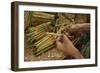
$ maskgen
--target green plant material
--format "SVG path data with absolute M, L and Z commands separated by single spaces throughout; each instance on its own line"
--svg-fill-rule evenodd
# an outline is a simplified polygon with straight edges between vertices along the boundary
M 50 14 L 45 12 L 33 12 L 32 15 L 33 16 L 32 21 L 33 21 L 32 24 L 34 26 L 36 26 L 43 23 L 49 22 L 53 22 L 53 21 L 55 17 L 55 15 L 54 14 Z
M 63 14 L 67 19 L 71 20 L 75 18 L 76 14 L 68 13 L 63 13 Z
M 32 37 L 28 38 L 28 42 L 29 40 L 32 44 L 33 41 L 37 41 L 46 35 L 44 34 L 46 33 L 42 32 L 41 33 L 34 35 L 36 34 L 34 34 L 30 36 Z
M 45 37 L 35 43 L 34 44 L 35 47 L 37 48 L 36 53 L 41 52 L 39 51 L 45 50 L 46 47 L 54 45 L 55 39 L 54 37 L 50 35 L 46 35 Z M 49 47 L 49 49 L 50 49 L 50 48 Z
M 42 44 L 44 44 L 42 43 L 49 39 L 49 37 L 48 36 L 44 36 L 43 38 L 38 41 L 34 43 L 34 46 L 38 46 Z
M 79 37 L 75 39 L 73 43 L 74 43 L 75 47 L 78 48 L 81 53 L 84 57 L 85 58 L 90 58 L 90 33 L 86 33 L 84 34 L 83 34 Z
M 60 13 L 58 13 L 58 17 L 59 17 L 57 21 L 57 24 L 60 24 L 61 26 L 68 25 L 72 23 L 73 22 L 68 19 L 66 19 L 64 15 Z
M 33 44 L 38 48 L 37 51 L 43 49 L 41 48 L 45 48 L 45 47 L 50 45 L 56 40 L 52 37 L 54 36 L 49 35 L 45 36 L 43 39 L 42 37 L 42 41 L 40 43 L 36 44 Z
M 51 22 L 48 22 L 44 23 L 34 27 L 29 27 L 27 31 L 29 32 L 27 33 L 30 33 L 38 30 L 43 31 L 47 31 L 49 26 L 53 23 Z
M 33 12 L 33 17 L 35 17 L 47 19 L 54 19 L 56 17 L 54 16 L 56 15 L 47 13 L 41 12 Z
M 53 40 L 48 40 L 50 39 L 46 40 L 45 42 L 42 42 L 44 43 L 36 48 L 38 48 L 37 51 L 41 50 L 46 47 L 53 44 L 53 42 L 56 42 Z
M 81 37 L 77 37 L 77 38 L 73 40 L 73 44 L 75 45 L 80 41 Z
M 38 47 L 37 52 L 44 49 L 44 48 L 49 46 L 50 45 L 52 44 L 48 42 L 49 43 L 45 42 L 44 41 L 43 45 L 38 46 L 37 49 Z
M 24 17 L 25 20 L 24 21 L 25 26 L 24 24 L 24 29 L 27 29 L 31 24 L 31 22 L 32 18 L 31 20 L 32 14 L 32 12 L 26 11 L 25 10 Z
M 89 22 L 87 21 L 89 20 L 90 23 L 90 19 L 88 19 L 88 17 L 90 15 L 82 14 L 76 14 L 75 19 L 75 24 L 80 23 L 78 24 L 83 23 Z
M 38 26 L 35 27 L 39 29 L 40 28 L 44 28 L 51 24 L 51 22 L 48 22 L 41 24 Z
M 35 56 L 38 56 L 42 54 L 43 53 L 44 53 L 54 47 L 56 46 L 53 44 L 49 46 L 35 53 Z
M 85 46 L 80 50 L 82 51 L 80 51 L 82 55 L 86 58 L 90 58 L 90 42 L 87 42 Z
M 43 39 L 43 38 L 33 44 L 35 46 L 33 47 L 37 49 L 32 52 L 35 54 L 36 54 L 37 50 L 38 49 L 40 48 L 37 48 L 43 44 L 46 44 L 43 42 L 49 38 L 45 37 L 43 37 L 47 39 Z
M 38 40 L 46 35 L 45 32 L 46 34 L 47 27 L 52 23 L 50 22 L 46 22 L 48 23 L 44 23 L 35 27 L 36 28 L 33 27 L 29 29 L 29 32 L 31 32 L 25 35 L 29 37 L 28 40 L 29 41 L 32 43 L 34 41 L 38 41 Z
M 63 36 L 63 34 L 54 33 L 46 32 L 47 35 L 58 36 Z

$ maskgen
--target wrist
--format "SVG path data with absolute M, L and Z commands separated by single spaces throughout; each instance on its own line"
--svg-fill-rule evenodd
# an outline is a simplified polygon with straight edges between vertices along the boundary
M 77 48 L 75 48 L 76 50 L 77 51 L 73 53 L 73 58 L 78 59 L 83 59 L 84 58 Z

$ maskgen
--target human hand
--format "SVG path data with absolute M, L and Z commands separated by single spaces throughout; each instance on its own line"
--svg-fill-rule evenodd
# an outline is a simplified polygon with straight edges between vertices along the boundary
M 74 47 L 73 43 L 69 40 L 67 36 L 64 35 L 59 37 L 56 39 L 57 50 L 58 49 L 63 52 L 66 56 L 73 58 L 78 58 L 76 59 L 83 58 L 83 57 L 80 53 L 77 48 Z

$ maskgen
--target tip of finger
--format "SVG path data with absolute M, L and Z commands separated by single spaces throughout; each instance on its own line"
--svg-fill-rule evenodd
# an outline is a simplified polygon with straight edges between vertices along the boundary
M 60 37 L 58 37 L 57 36 L 56 41 L 60 41 Z

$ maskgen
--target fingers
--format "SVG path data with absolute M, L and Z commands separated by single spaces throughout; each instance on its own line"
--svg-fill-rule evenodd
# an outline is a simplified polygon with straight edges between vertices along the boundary
M 61 45 L 61 38 L 59 37 L 57 37 L 56 42 L 57 45 Z
M 71 42 L 67 36 L 65 35 L 57 37 L 56 42 L 64 43 Z
M 63 36 L 58 36 L 56 40 L 56 42 L 60 42 L 63 43 Z
M 63 35 L 63 40 L 66 41 L 70 41 L 68 37 L 65 35 Z
M 62 50 L 62 45 L 63 47 L 61 40 L 60 42 L 60 38 L 59 36 L 56 40 L 56 46 L 58 50 Z
M 56 42 L 57 46 L 58 44 L 62 45 L 67 46 L 65 45 L 72 46 L 74 45 L 72 43 L 66 35 L 61 36 L 57 37 Z

